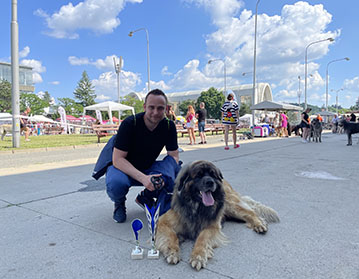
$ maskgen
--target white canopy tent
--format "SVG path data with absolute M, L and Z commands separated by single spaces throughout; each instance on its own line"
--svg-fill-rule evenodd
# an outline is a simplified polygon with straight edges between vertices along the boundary
M 119 116 L 121 113 L 121 111 L 130 110 L 132 111 L 132 114 L 135 114 L 135 111 L 133 107 L 118 103 L 111 101 L 107 101 L 105 102 L 96 104 L 85 107 L 84 106 L 84 110 L 83 114 L 84 116 L 87 110 L 92 110 L 107 111 L 109 115 L 109 118 L 112 124 L 112 111 L 119 111 Z
M 283 103 L 271 101 L 264 101 L 250 107 L 251 110 L 259 110 L 278 111 L 282 111 L 280 110 L 287 111 L 302 111 L 303 109 L 302 107 L 294 105 Z
M 29 116 L 29 121 L 36 122 L 45 122 L 54 123 L 54 120 L 53 120 L 42 115 L 35 115 L 30 117 Z

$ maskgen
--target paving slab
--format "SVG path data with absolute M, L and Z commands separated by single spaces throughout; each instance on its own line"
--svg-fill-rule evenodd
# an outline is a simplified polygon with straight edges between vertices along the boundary
M 49 170 L 27 172 L 0 176 L 0 220 L 2 233 L 0 240 L 0 278 L 209 278 L 359 278 L 359 210 L 357 204 L 359 175 L 357 171 L 359 143 L 347 148 L 345 135 L 323 134 L 323 143 L 302 144 L 299 138 L 257 141 L 248 141 L 238 149 L 226 151 L 220 137 L 206 146 L 186 146 L 184 141 L 181 145 L 185 151 L 179 155 L 185 163 L 200 159 L 210 160 L 220 168 L 224 176 L 237 191 L 274 208 L 279 214 L 282 222 L 270 225 L 266 235 L 259 235 L 248 229 L 244 223 L 224 222 L 223 231 L 230 242 L 226 245 L 215 249 L 214 258 L 210 260 L 207 267 L 199 272 L 193 270 L 188 264 L 193 242 L 187 241 L 181 245 L 181 262 L 175 266 L 168 266 L 162 257 L 156 261 L 144 260 L 138 261 L 130 260 L 130 252 L 134 245 L 134 239 L 130 224 L 134 218 L 146 219 L 143 210 L 133 201 L 141 187 L 132 187 L 128 195 L 127 207 L 128 218 L 125 224 L 118 224 L 112 221 L 113 204 L 106 195 L 104 178 L 96 181 L 91 178 L 93 163 L 67 167 L 69 160 L 81 158 L 78 152 L 75 158 L 68 155 L 62 160 L 57 156 L 59 167 Z M 140 235 L 141 246 L 147 249 L 149 235 L 146 224 Z M 13 157 L 13 165 L 24 167 L 19 160 Z

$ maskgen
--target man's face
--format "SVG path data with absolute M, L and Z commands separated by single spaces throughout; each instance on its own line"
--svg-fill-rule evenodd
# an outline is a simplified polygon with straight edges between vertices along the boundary
M 145 104 L 144 103 L 145 117 L 146 119 L 153 124 L 156 124 L 160 122 L 165 116 L 166 104 L 167 106 L 166 101 L 164 97 L 159 95 L 149 95 Z

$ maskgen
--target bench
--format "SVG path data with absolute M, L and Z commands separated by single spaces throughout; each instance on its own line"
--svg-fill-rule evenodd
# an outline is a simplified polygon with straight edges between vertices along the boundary
M 97 124 L 93 124 L 92 126 L 93 130 L 96 134 L 98 138 L 98 143 L 100 143 L 100 138 L 115 134 L 117 133 L 119 126 L 120 125 L 115 124 L 105 125 Z
M 43 132 L 44 134 L 49 135 L 57 135 L 62 134 L 62 133 L 64 130 L 64 128 L 60 126 L 55 126 L 53 127 L 44 127 Z

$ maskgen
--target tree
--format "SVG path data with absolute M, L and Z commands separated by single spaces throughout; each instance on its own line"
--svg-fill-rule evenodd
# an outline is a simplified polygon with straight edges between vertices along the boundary
M 246 114 L 251 114 L 250 106 L 247 104 L 244 103 L 240 105 L 239 114 L 241 116 L 245 115 Z
M 197 101 L 198 107 L 200 102 L 204 102 L 208 114 L 208 118 L 221 119 L 221 110 L 220 110 L 225 100 L 225 95 L 224 97 L 223 93 L 212 87 L 207 90 L 208 91 L 203 91 Z
M 5 80 L 1 80 L 3 81 L 0 81 L 0 112 L 10 112 L 11 110 L 12 105 L 11 96 L 11 83 Z
M 45 91 L 42 97 L 42 100 L 49 106 L 51 105 L 53 101 L 51 96 L 48 91 Z
M 76 100 L 84 107 L 95 104 L 95 100 L 96 96 L 95 92 L 94 87 L 91 82 L 86 71 L 82 72 L 82 77 L 78 83 L 77 87 L 73 93 Z
M 127 97 L 122 98 L 121 101 L 122 104 L 134 107 L 136 113 L 139 113 L 144 111 L 143 105 L 144 103 L 144 101 L 139 100 L 135 98 L 127 96 Z M 121 115 L 121 119 L 123 119 L 132 114 L 132 111 L 123 111 Z
M 195 102 L 197 101 L 193 100 L 186 100 L 184 101 L 179 104 L 179 110 L 181 114 L 181 115 L 186 116 L 188 110 L 188 106 L 191 105 L 193 106 L 196 111 L 195 106 Z
M 44 112 L 44 108 L 49 106 L 48 105 L 48 104 L 35 94 L 31 93 L 20 93 L 20 111 L 24 111 L 27 107 L 30 107 L 31 109 L 31 114 L 43 114 Z
M 81 116 L 83 113 L 83 106 L 74 100 L 70 98 L 58 98 L 59 104 L 59 106 L 61 106 L 65 109 L 66 113 L 74 116 L 77 117 Z

